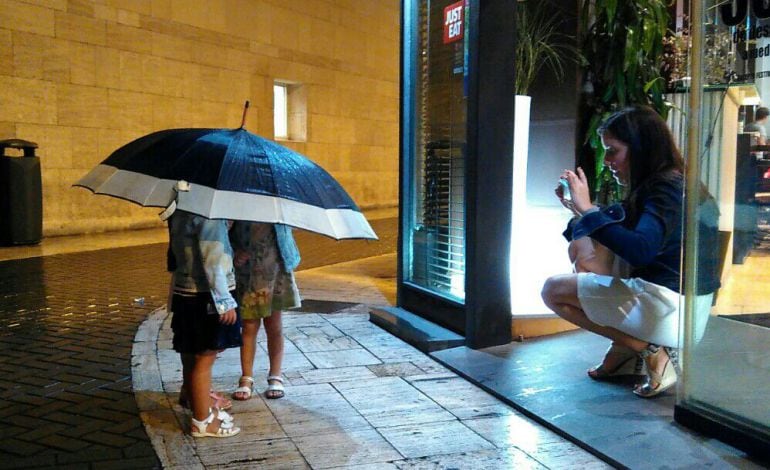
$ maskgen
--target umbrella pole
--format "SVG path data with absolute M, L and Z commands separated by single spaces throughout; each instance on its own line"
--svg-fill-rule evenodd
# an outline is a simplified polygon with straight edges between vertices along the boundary
M 240 127 L 240 129 L 243 129 L 245 125 L 247 114 L 247 113 L 249 106 L 249 102 L 250 101 L 246 100 L 244 106 L 244 108 L 242 116 L 242 121 Z

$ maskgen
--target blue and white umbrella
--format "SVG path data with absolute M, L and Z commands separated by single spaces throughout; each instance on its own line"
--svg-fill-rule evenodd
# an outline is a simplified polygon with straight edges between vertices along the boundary
M 325 235 L 337 239 L 377 239 L 376 235 L 356 204 L 336 180 L 322 168 L 297 152 L 255 135 L 244 129 L 198 129 L 192 128 L 159 131 L 137 139 L 118 149 L 76 183 L 98 194 L 104 194 L 124 199 L 149 207 L 172 207 L 213 219 L 241 220 L 284 224 Z

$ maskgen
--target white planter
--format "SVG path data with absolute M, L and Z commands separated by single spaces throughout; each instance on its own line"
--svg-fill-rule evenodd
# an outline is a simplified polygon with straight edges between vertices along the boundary
M 516 96 L 516 110 L 514 124 L 513 171 L 512 192 L 512 222 L 510 256 L 511 313 L 519 317 L 555 316 L 545 305 L 540 296 L 542 285 L 548 277 L 554 274 L 570 272 L 571 269 L 567 253 L 567 244 L 561 234 L 570 216 L 569 212 L 559 205 L 544 205 L 530 206 L 527 202 L 527 183 L 531 98 L 527 96 Z M 559 175 L 555 174 L 552 179 L 554 189 Z M 538 155 L 537 158 L 553 158 L 553 155 Z M 549 181 L 546 174 L 542 179 Z

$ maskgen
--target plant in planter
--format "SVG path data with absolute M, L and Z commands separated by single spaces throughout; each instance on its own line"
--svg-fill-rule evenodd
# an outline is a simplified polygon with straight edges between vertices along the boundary
M 565 0 L 518 0 L 516 7 L 516 42 L 514 62 L 515 66 L 515 105 L 513 162 L 514 168 L 514 187 L 513 191 L 514 213 L 521 214 L 526 205 L 527 195 L 526 181 L 529 146 L 530 110 L 531 98 L 529 94 L 531 85 L 536 81 L 545 78 L 556 78 L 548 82 L 561 82 L 565 76 L 566 68 L 569 64 L 577 64 L 579 55 L 576 45 L 576 38 L 562 31 L 574 28 L 574 24 L 570 25 L 569 9 L 565 7 Z M 549 72 L 552 77 L 544 77 L 544 72 Z M 575 20 L 574 14 L 571 19 Z
M 579 128 L 585 139 L 579 153 L 579 164 L 587 169 L 594 167 L 594 172 L 586 171 L 597 193 L 608 194 L 613 198 L 619 196 L 619 188 L 601 188 L 601 182 L 614 183 L 608 171 L 604 169 L 604 149 L 596 131 L 601 122 L 611 113 L 620 108 L 631 105 L 647 105 L 654 108 L 665 120 L 671 105 L 664 100 L 665 80 L 661 75 L 664 50 L 664 41 L 669 25 L 669 17 L 666 0 L 583 0 L 580 16 L 581 24 L 581 51 L 584 59 L 583 68 L 584 83 Z
M 566 61 L 575 61 L 578 56 L 578 49 L 574 46 L 575 38 L 560 32 L 562 22 L 557 15 L 553 15 L 554 9 L 548 0 L 518 0 L 516 19 L 516 34 L 515 89 L 517 95 L 527 95 L 530 87 L 540 71 L 545 67 L 550 70 L 560 82 L 564 76 L 564 65 Z

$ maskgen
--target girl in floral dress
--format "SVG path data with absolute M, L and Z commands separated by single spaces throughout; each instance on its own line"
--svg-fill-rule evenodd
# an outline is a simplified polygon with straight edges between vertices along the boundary
M 238 400 L 247 400 L 251 398 L 254 384 L 253 367 L 257 344 L 257 335 L 261 322 L 265 326 L 270 367 L 267 379 L 266 398 L 281 398 L 285 394 L 281 372 L 284 350 L 284 340 L 282 332 L 282 310 L 300 307 L 300 298 L 293 272 L 301 259 L 289 227 L 285 225 L 236 221 L 230 233 L 234 254 L 238 302 L 240 306 L 243 343 L 240 352 L 242 375 L 232 398 Z

